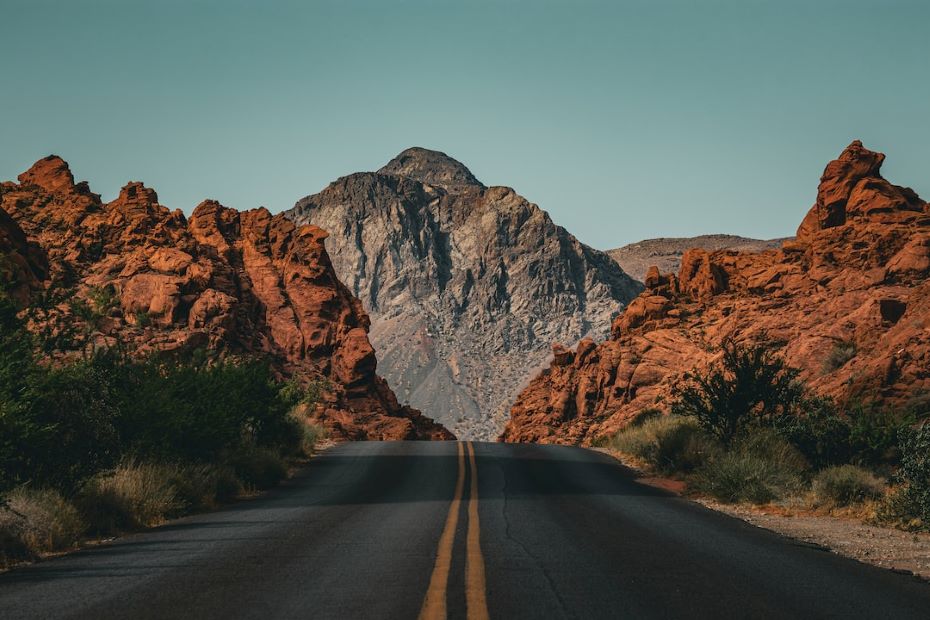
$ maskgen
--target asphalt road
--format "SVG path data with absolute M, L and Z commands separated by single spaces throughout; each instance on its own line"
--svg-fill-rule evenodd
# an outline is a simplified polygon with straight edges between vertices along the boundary
M 323 454 L 299 475 L 268 495 L 107 544 L 0 575 L 0 616 L 4 618 L 440 618 L 712 618 L 930 618 L 930 586 L 911 577 L 868 566 L 784 538 L 633 481 L 629 473 L 603 454 L 578 448 L 496 444 L 375 442 L 339 445 Z

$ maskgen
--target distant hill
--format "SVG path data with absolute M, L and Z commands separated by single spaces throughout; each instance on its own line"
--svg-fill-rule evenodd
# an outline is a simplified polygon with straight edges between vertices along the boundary
M 712 234 L 692 237 L 647 239 L 607 251 L 607 254 L 613 258 L 628 275 L 642 282 L 649 267 L 657 266 L 661 273 L 678 273 L 681 263 L 682 256 L 687 249 L 698 248 L 710 251 L 723 250 L 731 250 L 757 252 L 778 247 L 788 238 L 762 240 L 726 234 Z

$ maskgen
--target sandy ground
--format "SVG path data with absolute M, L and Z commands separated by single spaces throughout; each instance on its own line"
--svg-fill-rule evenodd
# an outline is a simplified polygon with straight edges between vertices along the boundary
M 731 505 L 718 502 L 711 499 L 691 497 L 691 499 L 709 508 L 744 520 L 759 527 L 808 543 L 820 546 L 840 555 L 866 563 L 900 572 L 911 573 L 930 581 L 930 533 L 917 533 L 866 524 L 854 516 L 842 517 L 774 506 Z M 652 476 L 622 455 L 601 448 L 600 451 L 610 454 L 628 468 L 639 474 L 637 481 L 680 494 L 685 493 L 686 485 L 679 480 Z

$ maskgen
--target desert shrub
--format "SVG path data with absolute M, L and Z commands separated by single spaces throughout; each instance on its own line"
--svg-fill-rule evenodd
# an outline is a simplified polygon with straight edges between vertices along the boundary
M 266 489 L 274 485 L 287 476 L 287 465 L 280 455 L 274 451 L 266 448 L 250 447 L 241 450 L 230 457 L 228 461 L 238 477 L 247 488 L 258 489 Z
M 850 462 L 852 455 L 850 444 L 850 425 L 848 419 L 838 414 L 831 401 L 822 399 L 817 401 L 812 400 L 805 411 L 795 414 L 787 414 L 776 417 L 773 426 L 778 434 L 791 443 L 804 455 L 813 467 L 818 468 Z
M 100 470 L 112 466 L 119 458 L 120 447 L 118 433 L 115 425 L 120 414 L 107 369 L 92 362 L 81 361 L 44 371 L 30 386 L 22 416 L 30 426 L 32 432 L 21 438 L 21 466 L 25 469 L 16 473 L 20 482 L 31 481 L 37 485 L 50 486 L 70 492 L 82 480 Z
M 300 450 L 303 455 L 308 456 L 312 455 L 316 450 L 317 444 L 326 439 L 328 435 L 327 429 L 321 425 L 311 423 L 303 419 L 298 421 L 301 433 Z
M 641 458 L 655 468 L 664 473 L 688 473 L 699 467 L 715 454 L 718 449 L 716 442 L 702 431 L 695 421 L 677 416 L 661 416 L 650 416 L 646 419 L 638 418 L 637 422 L 620 431 L 613 439 L 612 446 L 619 451 Z
M 216 461 L 223 452 L 238 449 L 239 445 L 286 446 L 293 450 L 300 441 L 300 431 L 287 415 L 290 405 L 281 395 L 281 386 L 275 382 L 268 364 L 252 360 L 220 362 L 208 365 L 190 365 L 159 360 L 152 360 L 129 368 L 123 379 L 124 413 L 120 421 L 120 433 L 132 453 L 148 458 L 201 462 Z
M 758 504 L 780 499 L 798 491 L 803 487 L 807 465 L 802 455 L 786 441 L 768 429 L 760 429 L 742 437 L 726 451 L 720 453 L 695 472 L 694 484 L 697 489 L 723 502 L 735 502 L 746 501 Z
M 788 366 L 782 357 L 776 355 L 771 346 L 764 343 L 739 344 L 728 340 L 722 346 L 722 357 L 719 363 L 709 369 L 706 374 L 687 373 L 684 384 L 675 388 L 672 412 L 679 415 L 694 417 L 703 429 L 727 445 L 748 427 L 763 421 L 770 421 L 777 416 L 792 413 L 802 408 L 806 397 L 804 388 L 797 378 L 798 371 Z
M 86 529 L 86 525 L 76 508 L 56 491 L 44 489 L 38 490 L 24 487 L 20 487 L 7 494 L 6 509 L 1 509 L 0 522 L 7 524 L 0 525 L 0 529 L 15 532 L 26 548 L 33 554 L 60 550 L 76 545 Z
M 32 340 L 8 302 L 0 299 L 0 427 L 0 490 L 24 483 L 70 490 L 80 480 L 101 468 L 110 465 L 117 448 L 113 421 L 117 413 L 106 375 L 92 364 L 84 361 L 50 369 L 37 364 L 32 349 Z
M 648 419 L 640 415 L 627 426 L 619 431 L 612 439 L 611 444 L 613 448 L 619 451 L 642 459 L 651 463 L 654 457 L 657 443 L 657 436 L 672 427 L 683 422 L 683 418 L 670 416 L 650 416 Z
M 901 449 L 901 464 L 897 478 L 901 485 L 897 492 L 890 496 L 884 508 L 885 516 L 916 528 L 927 529 L 930 525 L 930 425 L 924 424 L 916 428 L 902 430 L 900 439 Z
M 851 462 L 875 465 L 883 464 L 897 464 L 901 457 L 900 437 L 918 421 L 918 412 L 912 408 L 901 409 L 876 403 L 865 405 L 858 404 L 847 411 L 850 427 Z
M 847 464 L 829 467 L 819 472 L 813 479 L 812 488 L 815 503 L 822 506 L 842 507 L 861 502 L 866 500 L 879 498 L 884 493 L 885 483 L 868 470 L 858 466 Z
M 324 431 L 311 423 L 308 414 L 329 387 L 324 381 L 279 382 L 266 362 L 257 359 L 211 360 L 206 352 L 164 354 L 139 361 L 119 348 L 92 352 L 83 347 L 80 359 L 75 360 L 74 350 L 57 350 L 66 343 L 52 332 L 35 338 L 29 334 L 11 301 L 0 292 L 0 495 L 20 485 L 55 489 L 68 497 L 76 496 L 97 531 L 141 527 L 182 511 L 208 507 L 238 494 L 242 487 L 238 475 L 251 487 L 265 488 L 287 473 L 281 457 L 309 454 Z M 113 309 L 114 290 L 90 288 L 81 308 L 89 325 Z M 56 310 L 51 302 L 37 305 L 38 318 L 52 316 Z M 55 354 L 55 363 L 38 362 L 48 353 Z M 299 406 L 302 415 L 291 414 Z
M 22 519 L 10 510 L 0 507 L 0 568 L 5 568 L 17 562 L 34 559 L 36 555 L 25 543 L 22 538 Z
M 242 485 L 232 468 L 224 465 L 204 464 L 189 464 L 171 468 L 169 480 L 175 491 L 176 496 L 183 512 L 198 511 L 215 507 L 218 503 L 230 500 L 237 496 L 242 490 Z
M 857 355 L 857 347 L 855 342 L 842 340 L 834 343 L 823 362 L 823 373 L 829 373 L 842 367 Z
M 134 462 L 127 462 L 111 471 L 103 473 L 88 481 L 78 497 L 78 505 L 93 531 L 100 533 L 110 533 L 152 526 L 180 513 L 184 507 L 183 502 L 173 481 L 177 479 L 178 472 L 176 467 Z
M 23 415 L 26 405 L 25 394 L 32 377 L 39 371 L 33 356 L 31 340 L 18 317 L 12 301 L 0 290 L 0 493 L 12 488 L 24 472 L 21 452 L 24 439 L 37 430 Z
M 857 405 L 850 408 L 844 413 L 839 413 L 833 403 L 825 399 L 809 399 L 804 412 L 778 416 L 774 422 L 774 428 L 785 438 L 797 447 L 816 469 L 845 463 L 874 466 L 895 464 L 899 458 L 898 436 L 902 430 L 911 427 L 916 420 L 915 410 L 909 409 L 902 411 L 876 404 L 867 406 Z

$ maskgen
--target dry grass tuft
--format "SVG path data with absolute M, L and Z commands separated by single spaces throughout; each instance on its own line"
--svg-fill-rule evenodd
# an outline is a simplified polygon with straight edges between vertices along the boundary
M 0 510 L 0 565 L 5 565 L 15 561 L 29 559 L 44 553 L 64 550 L 76 546 L 86 529 L 86 524 L 76 508 L 58 493 L 51 490 L 38 490 L 22 487 L 14 490 L 6 497 L 6 504 Z

